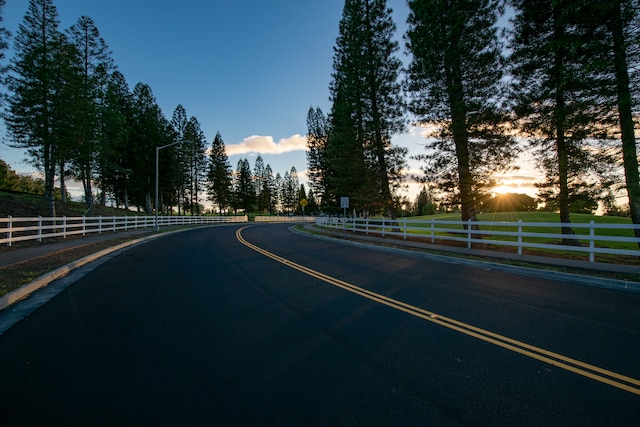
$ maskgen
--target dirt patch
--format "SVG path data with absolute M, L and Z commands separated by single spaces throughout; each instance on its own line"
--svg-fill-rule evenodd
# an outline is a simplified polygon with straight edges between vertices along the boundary
M 45 274 L 72 262 L 107 248 L 118 245 L 122 243 L 140 238 L 142 235 L 132 235 L 130 236 L 123 236 L 97 242 L 90 243 L 72 248 L 67 249 L 54 252 L 11 265 L 0 269 L 0 297 L 8 293 L 13 291 Z

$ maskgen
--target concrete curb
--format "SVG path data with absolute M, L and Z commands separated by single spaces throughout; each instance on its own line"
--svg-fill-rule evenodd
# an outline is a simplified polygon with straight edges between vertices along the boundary
M 7 294 L 0 298 L 0 311 L 19 301 L 29 296 L 34 292 L 67 275 L 74 270 L 105 256 L 117 251 L 160 237 L 168 235 L 175 232 L 157 234 L 136 239 L 105 249 L 84 257 L 43 275 L 31 282 Z

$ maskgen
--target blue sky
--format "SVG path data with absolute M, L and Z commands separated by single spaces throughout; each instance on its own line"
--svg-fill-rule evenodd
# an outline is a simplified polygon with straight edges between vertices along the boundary
M 331 79 L 333 52 L 344 0 L 191 0 L 174 1 L 120 0 L 98 1 L 78 0 L 54 0 L 60 19 L 60 29 L 64 31 L 84 15 L 91 17 L 111 50 L 118 69 L 125 75 L 131 89 L 140 81 L 150 86 L 165 116 L 170 119 L 177 104 L 183 104 L 189 116 L 197 116 L 209 144 L 219 130 L 228 149 L 231 166 L 235 168 L 239 159 L 248 158 L 251 164 L 259 152 L 275 173 L 283 174 L 293 166 L 301 173 L 306 169 L 305 141 L 307 112 L 310 106 L 318 106 L 326 113 L 330 111 L 329 86 Z M 4 10 L 4 26 L 14 35 L 27 10 L 28 0 L 8 0 Z M 20 161 L 25 158 L 22 152 L 0 145 L 0 157 L 18 172 L 28 172 L 32 167 Z M 393 9 L 399 40 L 405 29 L 408 10 L 405 0 L 389 0 L 388 5 Z M 394 143 L 408 147 L 411 155 L 421 152 L 423 140 L 412 132 L 393 138 Z M 411 169 L 417 173 L 417 164 L 410 162 Z M 399 55 L 405 60 L 403 43 Z M 413 186 L 409 196 L 415 194 L 417 186 Z

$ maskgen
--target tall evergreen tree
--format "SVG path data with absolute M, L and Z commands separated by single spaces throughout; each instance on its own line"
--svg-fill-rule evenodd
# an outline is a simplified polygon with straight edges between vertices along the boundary
M 223 211 L 229 206 L 230 202 L 231 194 L 232 172 L 226 152 L 225 144 L 220 133 L 221 132 L 217 132 L 213 140 L 209 156 L 208 183 L 208 193 L 211 201 L 218 207 L 221 216 Z
M 129 209 L 129 181 L 133 170 L 131 146 L 129 142 L 133 117 L 132 95 L 124 76 L 120 71 L 114 71 L 109 79 L 105 101 L 105 106 L 102 116 L 102 128 L 103 141 L 100 147 L 99 180 L 103 193 L 109 193 L 114 197 L 117 206 L 123 205 L 125 209 Z
M 143 83 L 137 83 L 132 92 L 132 123 L 129 141 L 131 148 L 130 164 L 132 168 L 130 179 L 131 199 L 138 207 L 143 207 L 145 212 L 149 214 L 153 213 L 152 204 L 154 191 L 155 173 L 155 147 L 165 145 L 166 139 L 163 134 L 164 130 L 162 122 L 163 116 L 150 87 Z M 166 150 L 162 150 L 161 154 L 166 155 Z
M 335 203 L 337 197 L 352 194 L 355 203 L 364 209 L 368 208 L 392 213 L 394 200 L 393 190 L 403 175 L 405 150 L 391 145 L 391 136 L 404 130 L 403 105 L 398 78 L 401 62 L 396 56 L 398 45 L 393 38 L 396 27 L 391 17 L 391 9 L 387 8 L 386 0 L 346 0 L 334 50 L 333 79 L 330 88 L 333 105 L 331 115 L 332 132 L 327 141 L 326 154 L 327 183 L 331 199 Z
M 204 180 L 206 177 L 206 139 L 197 118 L 192 116 L 187 122 L 185 130 L 185 139 L 180 149 L 185 155 L 188 160 L 187 176 L 189 200 L 189 204 L 191 215 L 196 215 L 200 214 L 199 194 L 204 187 Z
M 326 183 L 327 180 L 325 175 L 327 171 L 325 150 L 330 132 L 330 127 L 328 119 L 319 107 L 315 109 L 310 107 L 307 116 L 307 153 L 306 151 L 308 176 L 310 187 L 321 200 L 327 192 Z
M 251 168 L 247 159 L 242 159 L 238 162 L 235 176 L 234 189 L 234 204 L 235 202 L 234 210 L 241 209 L 247 214 L 252 211 L 255 201 L 256 191 L 253 182 Z
M 413 56 L 408 71 L 407 88 L 412 97 L 409 108 L 422 123 L 436 124 L 435 142 L 426 144 L 430 153 L 417 157 L 427 161 L 426 171 L 446 193 L 457 192 L 462 210 L 462 219 L 475 221 L 477 204 L 491 182 L 494 171 L 506 169 L 517 153 L 514 140 L 505 134 L 503 126 L 507 119 L 498 102 L 502 93 L 503 61 L 496 23 L 502 9 L 500 0 L 409 0 L 410 14 L 408 20 L 409 27 L 406 35 L 407 47 Z
M 590 30 L 587 36 L 605 52 L 605 58 L 595 64 L 598 71 L 611 75 L 605 97 L 610 91 L 613 95 L 616 114 L 612 124 L 617 127 L 619 132 L 617 136 L 621 143 L 622 162 L 631 217 L 634 224 L 640 224 L 640 177 L 633 110 L 638 107 L 638 67 L 640 63 L 640 52 L 637 45 L 640 40 L 640 3 L 636 0 L 604 0 L 596 2 L 586 3 L 587 12 L 583 15 L 587 18 L 583 24 Z M 640 229 L 635 229 L 635 235 L 640 238 Z
M 97 174 L 99 149 L 100 144 L 104 142 L 103 132 L 104 126 L 103 121 L 106 103 L 106 93 L 110 75 L 115 68 L 109 49 L 91 18 L 84 16 L 66 32 L 71 42 L 77 50 L 82 79 L 79 94 L 84 101 L 83 106 L 75 115 L 77 126 L 72 156 L 73 175 L 82 182 L 87 206 L 87 214 L 91 212 L 93 204 L 93 198 L 92 183 Z
M 58 147 L 54 137 L 55 128 L 60 124 L 54 122 L 55 75 L 57 54 L 63 44 L 61 35 L 58 30 L 59 22 L 57 10 L 51 0 L 30 0 L 27 12 L 17 31 L 14 48 L 15 52 L 8 81 L 10 91 L 6 121 L 13 147 L 26 149 L 34 165 L 44 173 L 45 197 L 48 203 L 50 216 L 55 216 L 54 189 L 55 174 L 58 157 Z
M 176 197 L 178 208 L 178 213 L 182 213 L 182 208 L 189 205 L 187 196 L 189 183 L 188 177 L 189 161 L 188 151 L 182 145 L 178 148 L 173 150 L 176 155 L 174 166 L 175 171 Z M 180 104 L 175 109 L 172 115 L 172 125 L 174 130 L 176 141 L 182 143 L 186 141 L 186 132 L 188 120 L 186 109 Z
M 298 175 L 296 168 L 293 167 L 285 173 L 282 183 L 282 189 L 281 191 L 282 201 L 285 211 L 293 214 L 297 209 L 299 201 L 298 198 L 298 192 L 300 187 Z
M 608 114 L 608 102 L 602 98 L 602 74 L 595 72 L 591 64 L 594 51 L 581 23 L 592 18 L 581 0 L 541 0 L 534 2 L 511 0 L 516 11 L 510 45 L 515 107 L 521 130 L 530 136 L 547 176 L 547 180 L 557 187 L 557 201 L 561 223 L 570 223 L 572 193 L 578 194 L 583 191 L 584 180 L 598 164 L 592 153 L 597 151 L 597 147 L 586 142 L 591 138 L 600 139 L 604 131 L 600 123 L 603 116 Z M 569 226 L 564 226 L 563 234 L 572 235 L 574 230 Z M 575 243 L 574 239 L 567 237 L 564 243 Z
M 265 196 L 268 196 L 268 194 L 264 194 L 265 190 L 269 190 L 265 187 L 266 181 L 266 177 L 265 175 L 266 171 L 264 161 L 261 155 L 258 155 L 254 163 L 253 174 L 254 183 L 256 190 L 256 208 L 258 213 L 263 213 L 268 210 L 268 200 L 265 200 Z
M 5 83 L 4 79 L 7 71 L 8 71 L 8 67 L 5 63 L 5 52 L 9 46 L 9 39 L 11 36 L 11 34 L 2 24 L 4 20 L 4 8 L 6 4 L 6 0 L 0 0 L 0 83 L 3 84 Z M 0 107 L 4 107 L 4 94 L 0 98 Z

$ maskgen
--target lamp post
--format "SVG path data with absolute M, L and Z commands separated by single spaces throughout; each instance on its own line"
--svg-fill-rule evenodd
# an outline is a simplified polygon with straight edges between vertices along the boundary
M 176 141 L 176 142 L 162 146 L 156 146 L 156 151 L 155 162 L 156 160 L 155 175 L 155 221 L 154 230 L 159 232 L 159 217 L 158 219 L 159 201 L 159 152 L 160 150 L 180 143 L 180 141 Z

